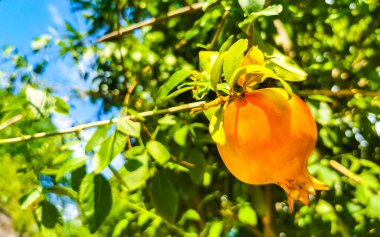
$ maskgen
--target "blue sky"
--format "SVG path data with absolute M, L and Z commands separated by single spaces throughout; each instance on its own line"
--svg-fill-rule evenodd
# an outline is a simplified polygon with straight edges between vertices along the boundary
M 29 45 L 31 40 L 39 35 L 48 33 L 48 27 L 52 27 L 58 30 L 64 26 L 64 22 L 63 17 L 69 20 L 73 20 L 73 16 L 70 12 L 70 6 L 68 1 L 60 0 L 50 1 L 52 0 L 40 0 L 36 1 L 30 0 L 2 0 L 0 3 L 0 45 L 9 44 L 16 45 L 24 52 L 30 51 Z
M 85 27 L 80 15 L 75 16 L 70 10 L 70 4 L 68 0 L 0 0 L 0 49 L 7 45 L 12 45 L 18 48 L 21 53 L 27 55 L 32 55 L 31 41 L 35 38 L 45 34 L 63 33 L 65 29 L 65 21 L 69 21 L 78 29 Z M 53 120 L 58 128 L 66 128 L 80 123 L 84 123 L 118 116 L 118 112 L 116 108 L 107 114 L 98 115 L 99 108 L 101 107 L 101 100 L 94 104 L 91 102 L 89 97 L 79 98 L 72 97 L 69 89 L 73 88 L 88 89 L 93 87 L 92 83 L 85 82 L 79 77 L 78 68 L 72 62 L 68 56 L 64 59 L 58 58 L 58 49 L 55 53 L 50 53 L 46 55 L 32 56 L 28 58 L 30 62 L 37 61 L 44 57 L 49 60 L 49 66 L 44 74 L 38 81 L 47 86 L 59 89 L 54 93 L 64 99 L 69 103 L 71 107 L 70 116 L 65 116 L 58 114 L 53 114 Z M 85 143 L 81 143 L 71 149 L 75 151 L 74 156 L 78 156 L 85 155 L 83 147 Z M 82 136 L 85 141 L 90 138 L 95 129 L 82 131 Z M 121 164 L 120 159 L 116 159 L 113 163 L 118 168 Z M 108 177 L 112 175 L 107 168 L 104 172 Z M 9 65 L 0 65 L 3 69 L 11 66 Z
M 0 48 L 6 45 L 13 45 L 17 47 L 22 54 L 31 55 L 32 51 L 30 44 L 33 39 L 44 34 L 62 33 L 65 29 L 65 21 L 71 22 L 76 28 L 81 29 L 85 26 L 80 15 L 74 15 L 70 10 L 70 2 L 67 0 L 40 0 L 36 1 L 30 0 L 0 0 Z M 58 127 L 67 127 L 79 123 L 83 123 L 111 117 L 117 115 L 117 111 L 113 111 L 109 114 L 104 114 L 99 117 L 97 112 L 101 105 L 101 101 L 93 105 L 88 97 L 78 99 L 70 97 L 70 88 L 88 89 L 94 86 L 90 83 L 86 83 L 79 77 L 78 68 L 72 64 L 71 60 L 67 57 L 63 60 L 58 57 L 58 48 L 49 54 L 29 57 L 29 62 L 38 61 L 44 57 L 49 60 L 49 65 L 44 75 L 37 79 L 44 85 L 55 88 L 59 88 L 56 93 L 59 96 L 68 101 L 71 106 L 71 114 L 70 118 L 64 118 L 58 114 L 54 119 Z M 8 66 L 2 64 L 3 68 Z

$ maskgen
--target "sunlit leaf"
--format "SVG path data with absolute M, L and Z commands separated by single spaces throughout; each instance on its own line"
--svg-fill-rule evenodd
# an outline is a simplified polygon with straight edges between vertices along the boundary
M 216 90 L 217 92 L 217 85 L 220 80 L 222 76 L 222 71 L 224 59 L 227 53 L 225 52 L 222 53 L 221 52 L 213 65 L 211 70 L 210 79 L 211 86 L 215 92 Z
M 31 42 L 31 48 L 34 50 L 32 51 L 37 51 L 41 49 L 47 47 L 51 40 L 51 36 L 49 35 L 43 35 L 35 39 Z
M 234 35 L 230 35 L 227 40 L 223 43 L 219 50 L 219 52 L 220 54 L 226 51 L 231 45 L 234 39 Z
M 178 222 L 179 225 L 182 226 L 188 221 L 195 221 L 197 222 L 201 220 L 201 217 L 198 212 L 193 209 L 189 209 L 183 214 L 181 218 Z
M 150 159 L 147 153 L 143 152 L 144 153 L 134 154 L 128 154 L 128 159 L 126 159 L 126 163 L 124 164 L 124 168 L 121 170 L 119 172 L 124 181 L 128 187 L 129 190 L 134 190 L 141 187 L 141 186 L 145 186 L 147 179 L 150 177 L 148 164 Z
M 223 228 L 224 226 L 223 221 L 214 221 L 216 222 L 212 222 L 212 223 L 209 230 L 208 236 L 211 237 L 218 237 L 222 236 Z
M 171 76 L 166 83 L 159 88 L 158 94 L 157 101 L 163 100 L 169 93 L 170 91 L 176 87 L 183 81 L 191 75 L 193 74 L 193 71 L 184 69 L 185 70 L 182 70 L 178 71 Z
M 38 186 L 40 187 L 34 189 L 34 190 L 29 193 L 22 196 L 19 201 L 21 205 L 21 208 L 24 209 L 28 208 L 31 205 L 36 202 L 41 198 L 42 192 L 42 187 Z
M 187 126 L 184 126 L 178 129 L 174 132 L 173 137 L 174 141 L 179 145 L 183 147 L 186 145 L 186 140 L 189 129 Z
M 211 118 L 210 121 L 209 127 L 209 131 L 213 140 L 215 143 L 223 145 L 225 143 L 226 135 L 225 137 L 224 124 L 224 120 L 223 122 L 224 116 L 224 111 L 223 107 L 220 107 Z
M 140 137 L 141 127 L 141 126 L 140 122 L 136 122 L 128 119 L 124 119 L 120 118 L 117 124 L 117 130 L 118 130 L 127 135 L 134 137 Z
M 158 124 L 163 125 L 168 125 L 168 126 L 177 124 L 178 122 L 178 118 L 174 115 L 165 115 L 165 116 L 161 118 L 158 120 Z
M 59 97 L 54 97 L 55 99 L 55 111 L 59 113 L 64 115 L 68 115 L 70 110 L 70 108 L 68 104 L 62 99 Z
M 258 11 L 262 9 L 265 3 L 265 0 L 238 0 L 239 4 L 244 11 L 245 13 L 249 14 L 249 13 Z
M 115 158 L 117 154 L 121 153 L 126 145 L 127 141 L 127 136 L 121 133 L 116 131 L 104 141 L 102 143 L 98 151 L 96 151 L 94 158 L 94 163 L 95 173 L 97 174 L 101 172 L 105 167 L 109 165 L 113 158 Z
M 258 17 L 265 16 L 270 16 L 277 15 L 282 12 L 283 8 L 282 5 L 271 5 L 266 8 L 260 11 L 251 13 L 244 21 L 240 22 L 238 26 L 249 36 L 253 35 L 252 34 L 252 29 L 251 31 L 254 22 Z
M 89 158 L 90 157 L 84 156 L 80 157 L 76 157 L 72 158 L 63 164 L 60 168 L 56 176 L 56 180 L 60 180 L 65 174 L 74 170 L 84 165 L 86 165 L 85 164 Z
M 166 163 L 170 158 L 170 154 L 169 152 L 163 144 L 157 141 L 153 140 L 150 140 L 146 145 L 147 150 L 150 156 L 161 165 Z
M 369 199 L 368 204 L 366 208 L 369 216 L 376 218 L 380 220 L 380 212 L 377 210 L 380 210 L 380 196 L 373 194 Z
M 108 126 L 101 126 L 97 128 L 97 129 L 91 137 L 90 139 L 87 143 L 85 147 L 85 152 L 87 153 L 91 151 L 97 146 L 101 143 L 106 139 L 109 128 Z
M 231 46 L 227 52 L 224 58 L 223 67 L 223 71 L 226 81 L 228 82 L 232 79 L 232 75 L 236 69 L 240 67 L 241 62 L 242 62 L 244 57 L 244 53 L 247 49 L 248 45 L 248 40 L 244 39 L 240 39 Z
M 239 208 L 238 214 L 238 218 L 240 222 L 241 222 L 244 224 L 255 226 L 257 225 L 257 217 L 256 213 L 252 208 L 251 206 L 247 205 L 243 205 L 243 206 Z
M 205 72 L 206 74 L 210 74 L 212 68 L 215 62 L 219 55 L 219 52 L 215 51 L 200 51 L 199 54 L 199 67 L 201 72 Z

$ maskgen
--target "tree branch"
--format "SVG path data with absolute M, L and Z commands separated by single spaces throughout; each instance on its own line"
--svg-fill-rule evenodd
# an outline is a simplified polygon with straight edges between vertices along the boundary
M 17 115 L 13 117 L 1 124 L 0 125 L 0 130 L 1 130 L 7 127 L 20 120 L 23 116 L 19 114 L 20 115 Z
M 352 172 L 342 165 L 336 161 L 334 160 L 330 160 L 330 166 L 334 168 L 334 169 L 338 171 L 347 177 L 353 180 L 358 183 L 361 183 L 362 181 L 361 177 L 356 174 Z
M 297 94 L 302 95 L 300 96 L 315 95 L 323 95 L 335 97 L 344 96 L 352 96 L 358 94 L 365 96 L 376 97 L 376 96 L 380 96 L 380 91 L 365 91 L 354 89 L 345 89 L 337 91 L 325 90 L 300 90 Z
M 197 3 L 177 9 L 168 13 L 166 16 L 158 18 L 153 18 L 137 23 L 126 28 L 111 32 L 102 37 L 97 40 L 97 42 L 101 42 L 110 40 L 121 36 L 133 31 L 134 30 L 141 28 L 145 26 L 156 24 L 174 17 L 179 16 L 185 14 L 196 12 L 201 10 L 204 4 L 205 3 L 199 2 L 201 3 Z
M 131 115 L 113 119 L 109 120 L 103 120 L 85 124 L 83 124 L 69 128 L 63 129 L 53 132 L 43 132 L 30 135 L 26 135 L 18 137 L 3 139 L 0 140 L 0 145 L 3 144 L 18 143 L 16 142 L 26 141 L 34 139 L 42 138 L 70 133 L 76 132 L 93 127 L 102 126 L 117 123 L 121 119 L 130 120 L 134 120 L 140 117 L 147 117 L 155 115 L 168 113 L 172 113 L 184 110 L 187 110 L 195 108 L 203 107 L 206 103 L 205 101 L 200 101 L 198 102 L 190 103 L 177 106 L 169 108 L 159 110 L 155 110 L 142 112 L 136 115 Z

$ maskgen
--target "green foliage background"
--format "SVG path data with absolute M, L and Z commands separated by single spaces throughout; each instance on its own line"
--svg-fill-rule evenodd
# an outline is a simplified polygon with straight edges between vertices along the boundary
M 161 17 L 174 10 L 196 2 L 191 1 L 71 0 L 73 11 L 82 14 L 88 26 L 86 32 L 78 31 L 71 22 L 66 22 L 66 33 L 58 36 L 40 36 L 32 42 L 33 53 L 37 55 L 58 48 L 60 57 L 72 57 L 78 66 L 88 54 L 92 57 L 91 67 L 81 72 L 83 80 L 89 80 L 99 88 L 92 91 L 76 91 L 90 95 L 93 100 L 102 100 L 104 111 L 116 106 L 125 114 L 168 108 L 200 99 L 210 101 L 216 97 L 208 84 L 196 83 L 193 95 L 188 88 L 180 95 L 167 98 L 168 93 L 176 90 L 175 80 L 187 78 L 195 70 L 200 70 L 199 76 L 209 69 L 208 62 L 199 61 L 199 52 L 204 49 L 217 51 L 232 34 L 235 40 L 247 38 L 250 45 L 258 45 L 266 54 L 275 48 L 295 61 L 308 75 L 307 81 L 289 82 L 294 92 L 300 95 L 309 105 L 318 124 L 318 145 L 309 161 L 309 171 L 330 187 L 330 191 L 319 193 L 308 206 L 296 205 L 296 212 L 290 215 L 284 192 L 277 186 L 255 186 L 241 183 L 230 174 L 222 162 L 208 131 L 208 120 L 201 112 L 192 117 L 188 111 L 159 114 L 144 118 L 119 121 L 116 125 L 100 126 L 89 141 L 84 141 L 80 135 L 82 131 L 9 144 L 0 144 L 0 207 L 10 213 L 17 232 L 37 236 L 45 235 L 58 236 L 209 236 L 380 236 L 380 112 L 380 53 L 380 9 L 378 0 L 345 1 L 274 1 L 257 0 L 221 1 L 209 0 L 204 2 L 202 10 L 191 10 L 185 14 L 140 29 L 109 41 L 97 43 L 98 37 L 153 17 Z M 30 65 L 28 57 L 19 53 L 16 47 L 8 46 L 2 49 L 3 60 L 13 62 L 13 69 L 0 71 L 0 139 L 22 136 L 39 132 L 52 132 L 57 130 L 51 120 L 52 113 L 69 114 L 69 107 L 64 100 L 54 95 L 54 89 L 44 87 L 38 79 L 49 65 L 46 60 Z M 71 219 L 61 215 L 68 205 L 75 205 L 79 214 Z M 126 163 L 119 171 L 109 164 L 118 154 Z M 87 154 L 83 157 L 74 157 L 73 145 L 81 143 Z M 107 180 L 101 173 L 107 166 L 114 174 Z M 96 170 L 89 173 L 86 164 L 91 161 Z M 275 82 L 269 81 L 260 86 L 277 86 Z M 22 82 L 22 89 L 17 88 L 17 82 Z M 297 78 L 297 73 L 286 76 Z M 161 89 L 164 83 L 169 88 Z

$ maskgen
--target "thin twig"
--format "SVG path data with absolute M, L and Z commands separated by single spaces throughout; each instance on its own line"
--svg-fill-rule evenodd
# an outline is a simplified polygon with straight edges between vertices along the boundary
M 17 115 L 13 117 L 1 124 L 0 125 L 0 130 L 1 130 L 7 127 L 20 120 L 23 116 L 19 114 L 20 115 Z
M 213 37 L 211 44 L 210 49 L 214 49 L 216 47 L 217 41 L 219 37 L 220 33 L 221 33 L 226 21 L 227 16 L 229 15 L 229 11 L 225 11 L 222 16 L 218 27 Z
M 334 168 L 334 169 L 338 171 L 347 177 L 353 180 L 358 183 L 361 183 L 362 181 L 361 177 L 352 172 L 342 165 L 336 161 L 334 160 L 330 160 L 330 166 Z
M 157 24 L 163 21 L 167 20 L 171 18 L 185 14 L 196 12 L 201 10 L 204 4 L 205 3 L 199 2 L 201 3 L 197 3 L 190 5 L 192 6 L 186 6 L 175 10 L 168 13 L 166 16 L 158 18 L 152 18 L 145 21 L 140 22 L 133 25 L 124 29 L 122 29 L 109 33 L 102 37 L 97 40 L 97 42 L 100 42 L 107 41 L 126 34 L 142 27 L 150 25 Z
M 302 96 L 313 95 L 323 95 L 335 97 L 343 96 L 347 96 L 360 95 L 374 97 L 380 96 L 380 91 L 365 91 L 354 89 L 345 89 L 337 91 L 325 90 L 301 90 L 298 92 L 296 93 Z
M 292 42 L 290 39 L 288 34 L 285 29 L 281 20 L 277 19 L 276 18 L 273 22 L 276 29 L 278 33 L 280 40 L 281 45 L 285 52 L 289 53 L 291 50 L 292 46 Z
M 82 131 L 82 130 L 94 127 L 102 126 L 116 123 L 120 120 L 117 118 L 114 119 L 97 121 L 68 128 L 59 130 L 54 132 L 43 132 L 30 135 L 26 135 L 18 137 L 3 139 L 0 140 L 0 144 L 4 144 L 15 143 L 23 141 L 26 141 L 34 139 L 42 138 L 70 133 Z M 164 109 L 159 110 L 155 110 L 142 112 L 136 115 L 130 115 L 122 117 L 120 119 L 130 120 L 134 120 L 140 117 L 147 117 L 155 115 L 168 113 L 172 113 L 184 110 L 189 110 L 195 108 L 203 107 L 207 103 L 204 101 L 200 101 L 198 102 L 190 103 Z

